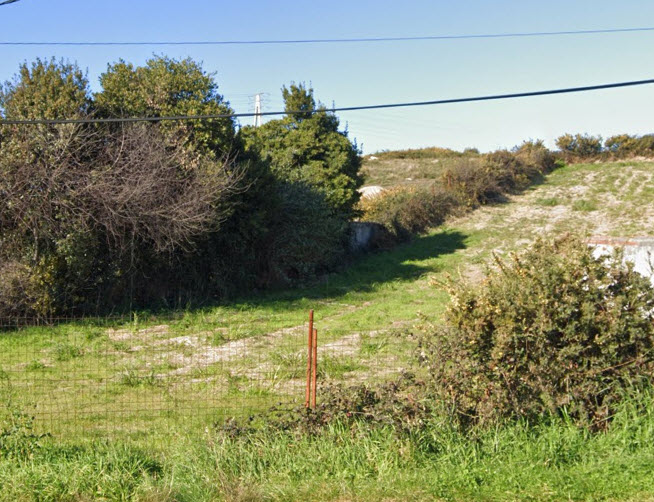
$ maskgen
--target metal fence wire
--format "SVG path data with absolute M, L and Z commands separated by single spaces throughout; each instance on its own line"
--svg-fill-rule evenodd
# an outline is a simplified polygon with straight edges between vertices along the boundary
M 58 437 L 85 437 L 144 436 L 178 431 L 201 430 L 230 418 L 254 416 L 272 408 L 280 410 L 299 410 L 320 401 L 320 388 L 329 382 L 365 382 L 389 376 L 401 370 L 392 334 L 381 331 L 346 332 L 335 330 L 320 330 L 320 324 L 312 320 L 290 327 L 269 319 L 247 325 L 232 326 L 224 319 L 195 317 L 187 322 L 184 318 L 165 320 L 160 316 L 142 319 L 132 316 L 76 319 L 64 318 L 38 322 L 19 318 L 0 320 L 0 389 L 4 418 L 16 413 L 33 418 L 34 431 Z M 315 344 L 309 333 L 319 336 Z

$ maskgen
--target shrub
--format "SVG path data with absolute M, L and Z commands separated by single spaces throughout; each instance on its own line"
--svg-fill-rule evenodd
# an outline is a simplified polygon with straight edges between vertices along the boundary
M 47 285 L 39 283 L 38 276 L 27 266 L 15 261 L 0 263 L 0 318 L 25 315 L 34 316 L 45 314 L 50 310 L 51 299 L 48 290 Z
M 458 158 L 468 156 L 474 157 L 479 155 L 478 149 L 474 148 L 467 148 L 462 152 L 447 148 L 437 147 L 428 147 L 426 148 L 399 150 L 388 151 L 388 150 L 377 152 L 373 154 L 375 157 L 388 160 L 393 159 L 437 159 Z
M 456 205 L 455 197 L 438 187 L 427 189 L 399 188 L 387 191 L 375 197 L 362 200 L 360 205 L 363 215 L 362 220 L 381 223 L 395 240 L 408 240 L 412 235 L 421 233 L 431 228 L 442 224 L 448 214 L 450 214 Z
M 553 154 L 547 150 L 541 141 L 523 143 L 512 152 L 505 150 L 500 150 L 485 155 L 479 159 L 461 159 L 443 173 L 442 182 L 445 188 L 452 193 L 465 206 L 472 207 L 500 200 L 505 193 L 512 193 L 523 190 L 541 176 L 553 170 L 558 165 Z
M 545 413 L 563 413 L 579 422 L 599 428 L 609 420 L 625 389 L 651 377 L 654 366 L 654 290 L 648 280 L 634 271 L 632 265 L 623 265 L 620 253 L 596 258 L 591 249 L 579 238 L 567 236 L 557 239 L 539 238 L 532 247 L 506 261 L 497 260 L 497 266 L 480 286 L 451 287 L 452 302 L 445 315 L 445 324 L 440 327 L 426 325 L 422 327 L 421 356 L 429 370 L 435 395 L 447 403 L 463 423 L 488 422 L 501 418 L 516 417 L 534 418 Z
M 551 172 L 562 165 L 560 161 L 557 161 L 556 157 L 544 144 L 543 140 L 531 140 L 523 142 L 521 145 L 516 146 L 513 151 L 518 158 L 528 165 L 535 167 L 539 174 L 546 174 Z
M 605 149 L 617 158 L 621 158 L 633 156 L 651 156 L 654 152 L 654 135 L 650 134 L 641 136 L 635 136 L 624 134 L 610 137 L 605 142 Z
M 279 285 L 313 277 L 332 268 L 345 251 L 346 222 L 339 216 L 334 213 L 322 192 L 302 183 L 282 183 L 278 189 L 280 202 L 273 219 L 267 241 L 264 245 L 267 252 L 265 260 L 266 268 L 265 276 L 259 279 L 266 284 L 274 284 Z
M 372 384 L 356 384 L 352 385 L 330 384 L 321 389 L 320 400 L 315 409 L 305 409 L 303 405 L 288 412 L 271 408 L 264 423 L 273 430 L 317 434 L 328 427 L 337 425 L 346 426 L 353 430 L 368 431 L 373 428 L 389 426 L 399 433 L 409 433 L 422 430 L 434 415 L 436 409 L 433 401 L 428 398 L 424 381 L 419 379 L 412 373 L 404 372 L 391 381 Z M 221 430 L 231 436 L 238 437 L 255 428 L 249 420 L 247 424 L 239 421 L 233 421 L 220 426 Z
M 469 207 L 475 207 L 499 199 L 502 193 L 502 191 L 496 179 L 491 172 L 482 168 L 481 161 L 464 159 L 457 162 L 443 173 L 442 178 L 442 183 L 445 189 L 451 193 L 463 205 Z
M 586 134 L 577 134 L 573 135 L 569 134 L 565 134 L 556 139 L 556 146 L 565 154 L 580 158 L 595 157 L 599 155 L 603 152 L 603 142 L 601 136 L 594 136 Z

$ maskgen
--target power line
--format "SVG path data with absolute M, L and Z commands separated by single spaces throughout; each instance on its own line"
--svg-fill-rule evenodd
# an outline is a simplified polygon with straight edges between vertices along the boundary
M 645 80 L 630 81 L 587 86 L 503 94 L 424 101 L 384 104 L 326 108 L 319 110 L 325 112 L 337 112 L 411 107 L 497 100 L 550 95 L 586 92 L 592 91 L 654 84 L 654 78 Z M 306 114 L 306 111 L 273 111 L 257 113 L 238 113 L 203 115 L 186 115 L 151 117 L 124 117 L 73 119 L 6 119 L 0 120 L 0 125 L 40 125 L 75 124 L 144 122 L 202 120 L 262 116 L 287 115 L 297 115 Z
M 103 42 L 82 42 L 66 41 L 58 42 L 48 41 L 0 42 L 0 46 L 195 46 L 230 45 L 267 45 L 300 44 L 358 43 L 425 41 L 475 39 L 514 38 L 557 36 L 569 36 L 599 34 L 650 32 L 654 31 L 654 27 L 636 27 L 634 28 L 622 28 L 554 31 L 528 32 L 516 32 L 473 34 L 436 35 L 416 36 L 341 38 L 333 38 L 262 40 L 225 40 L 203 41 L 125 41 Z M 19 0 L 8 0 L 0 5 L 11 3 Z
M 5 0 L 1 2 L 0 1 L 0 6 L 7 5 L 16 2 L 20 0 Z

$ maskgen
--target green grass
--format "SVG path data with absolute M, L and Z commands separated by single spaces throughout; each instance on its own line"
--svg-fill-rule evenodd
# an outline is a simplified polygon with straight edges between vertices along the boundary
M 580 199 L 575 201 L 574 201 L 572 205 L 572 209 L 576 211 L 581 211 L 588 212 L 597 210 L 597 204 L 593 201 L 585 199 Z
M 511 423 L 465 435 L 452 428 L 444 418 L 434 417 L 426 427 L 411 434 L 399 433 L 388 427 L 334 423 L 315 435 L 265 428 L 238 435 L 210 430 L 200 436 L 182 436 L 163 450 L 145 449 L 136 445 L 101 442 L 80 446 L 52 443 L 48 438 L 37 440 L 28 436 L 17 437 L 0 458 L 0 500 L 58 501 L 63 500 L 206 501 L 283 501 L 306 500 L 314 501 L 485 500 L 501 501 L 524 500 L 651 500 L 654 496 L 654 410 L 652 394 L 646 393 L 625 404 L 615 418 L 609 431 L 593 435 L 561 419 L 553 419 L 536 426 Z
M 215 409 L 225 416 L 258 412 L 279 401 L 292 405 L 303 401 L 303 380 L 306 369 L 306 323 L 309 309 L 315 309 L 321 349 L 329 351 L 320 357 L 319 373 L 323 379 L 376 379 L 376 372 L 390 377 L 405 366 L 412 352 L 411 341 L 387 334 L 414 321 L 418 310 L 437 317 L 447 303 L 447 293 L 428 285 L 431 277 L 452 269 L 462 260 L 457 253 L 475 241 L 462 233 L 447 229 L 440 229 L 393 250 L 365 257 L 340 273 L 304 289 L 273 292 L 218 307 L 159 315 L 139 312 L 123 320 L 88 320 L 47 327 L 42 326 L 3 333 L 0 339 L 0 367 L 8 373 L 12 389 L 21 407 L 36 416 L 36 429 L 60 437 L 105 435 L 109 429 L 116 438 L 148 433 L 154 436 L 168 430 L 169 413 L 203 428 L 197 409 L 203 419 Z M 378 331 L 389 349 L 383 354 L 370 352 L 369 332 Z M 233 351 L 214 361 L 211 352 L 239 340 L 247 340 L 246 345 L 234 345 Z M 337 340 L 360 332 L 362 337 L 342 353 Z
M 548 198 L 542 198 L 536 199 L 535 203 L 542 206 L 546 206 L 551 207 L 560 205 L 561 203 L 558 198 L 554 197 L 550 197 Z

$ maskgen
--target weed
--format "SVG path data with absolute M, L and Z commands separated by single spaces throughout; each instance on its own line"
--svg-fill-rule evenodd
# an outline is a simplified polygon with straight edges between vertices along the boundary
M 0 425 L 0 458 L 19 459 L 24 459 L 31 458 L 41 446 L 41 441 L 48 435 L 44 434 L 36 434 L 34 431 L 34 417 L 31 416 L 16 408 L 10 403 L 5 406 L 9 409 L 4 413 L 5 418 Z
M 590 200 L 584 199 L 579 199 L 574 201 L 572 205 L 572 209 L 576 211 L 589 212 L 597 210 L 597 206 L 596 202 Z
M 46 368 L 46 366 L 42 361 L 38 360 L 32 360 L 32 361 L 28 363 L 25 367 L 27 370 L 32 371 L 41 370 Z
M 76 358 L 80 357 L 84 354 L 82 348 L 74 344 L 69 343 L 65 342 L 60 343 L 56 344 L 53 350 L 54 356 L 56 361 L 63 362 Z
M 337 380 L 344 378 L 342 377 L 348 373 L 364 369 L 365 367 L 361 362 L 354 357 L 351 356 L 341 357 L 334 355 L 319 355 L 319 361 L 317 374 L 320 379 Z
M 378 354 L 383 350 L 389 345 L 388 337 L 384 335 L 376 335 L 368 334 L 361 337 L 361 346 L 360 351 L 361 355 L 369 357 Z
M 136 369 L 127 369 L 120 374 L 120 384 L 130 387 L 151 386 L 156 386 L 160 384 L 160 381 L 152 370 L 146 373 L 142 373 Z
M 561 203 L 559 199 L 555 197 L 550 197 L 546 198 L 540 198 L 535 200 L 536 205 L 551 207 L 560 205 Z

